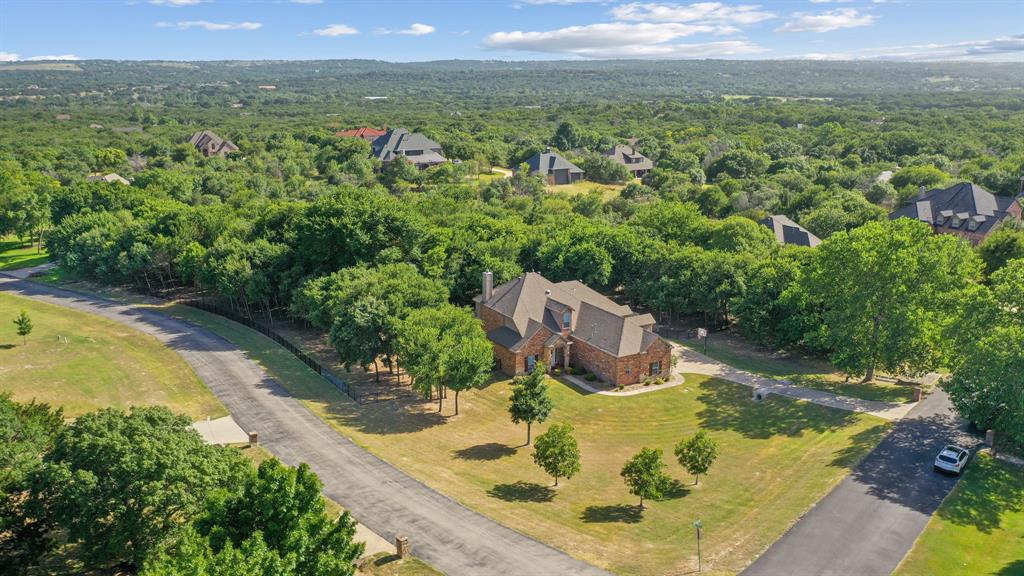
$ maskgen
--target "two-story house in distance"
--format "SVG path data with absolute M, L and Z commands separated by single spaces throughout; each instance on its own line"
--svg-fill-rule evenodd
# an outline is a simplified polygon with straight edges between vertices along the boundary
M 617 385 L 635 384 L 649 377 L 667 376 L 671 368 L 671 346 L 654 332 L 655 320 L 650 314 L 636 314 L 627 306 L 619 305 L 578 281 L 552 282 L 537 273 L 529 273 L 494 288 L 492 273 L 484 272 L 482 294 L 475 298 L 477 314 L 493 344 L 496 368 L 510 376 L 530 371 L 541 361 L 550 368 L 580 366 L 592 372 L 604 381 Z

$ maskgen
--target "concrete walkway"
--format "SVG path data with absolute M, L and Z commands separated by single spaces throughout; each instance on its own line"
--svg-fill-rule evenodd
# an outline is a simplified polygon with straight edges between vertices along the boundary
M 221 418 L 202 420 L 193 423 L 192 427 L 197 430 L 205 442 L 209 444 L 225 445 L 232 444 L 248 443 L 248 433 L 242 429 L 230 415 Z
M 412 553 L 448 575 L 501 575 L 608 574 L 564 553 L 499 524 L 442 495 L 357 446 L 306 409 L 304 405 L 264 371 L 262 367 L 229 342 L 204 328 L 166 316 L 150 308 L 136 307 L 15 278 L 0 274 L 0 290 L 107 318 L 152 335 L 183 357 L 226 407 L 243 430 L 258 431 L 261 444 L 286 464 L 308 463 L 324 483 L 324 494 L 352 513 L 353 517 L 390 543 L 400 534 L 409 536 Z
M 610 390 L 596 388 L 584 379 L 574 375 L 563 373 L 561 377 L 566 379 L 573 385 L 590 393 L 611 396 L 630 396 L 659 391 L 681 385 L 685 383 L 685 379 L 682 375 L 678 374 L 673 375 L 672 381 L 659 385 L 653 384 L 646 386 L 631 388 L 627 390 L 619 391 L 614 389 Z
M 765 391 L 770 394 L 777 394 L 839 409 L 870 414 L 891 421 L 895 421 L 905 417 L 914 407 L 914 403 L 895 403 L 858 399 L 796 385 L 788 381 L 769 378 L 734 368 L 683 346 L 673 343 L 673 354 L 678 358 L 673 369 L 673 374 L 693 373 L 713 376 Z

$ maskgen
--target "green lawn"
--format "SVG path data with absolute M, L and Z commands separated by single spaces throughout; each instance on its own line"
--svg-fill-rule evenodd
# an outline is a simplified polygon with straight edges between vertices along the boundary
M 398 556 L 382 552 L 367 558 L 361 563 L 357 574 L 361 576 L 442 576 L 442 574 L 425 563 L 415 558 L 409 558 L 403 561 Z
M 131 405 L 163 405 L 198 420 L 208 416 L 215 418 L 226 415 L 226 410 L 179 356 L 152 337 L 103 318 L 0 292 L 0 390 L 12 393 L 13 398 L 20 401 L 35 399 L 64 407 L 65 414 L 71 417 L 103 407 L 125 408 Z M 24 309 L 35 325 L 26 345 L 17 334 L 12 320 Z M 67 343 L 58 342 L 58 335 L 67 338 Z
M 707 356 L 739 369 L 769 377 L 788 380 L 805 387 L 827 391 L 846 396 L 863 399 L 902 403 L 913 401 L 914 390 L 912 386 L 879 381 L 863 384 L 853 381 L 846 383 L 844 377 L 822 360 L 784 356 L 773 356 L 768 353 L 749 349 L 749 345 L 743 347 L 733 339 L 718 341 L 712 334 L 707 351 Z M 699 352 L 703 352 L 703 344 L 696 340 L 676 339 L 675 342 Z
M 560 192 L 572 195 L 586 194 L 595 189 L 599 190 L 602 194 L 602 200 L 607 201 L 617 196 L 625 186 L 624 184 L 604 184 L 586 180 L 582 180 L 570 184 L 560 185 L 548 185 L 546 189 L 550 192 Z
M 836 484 L 885 434 L 888 425 L 880 419 L 776 397 L 762 403 L 751 403 L 747 387 L 691 374 L 684 386 L 631 397 L 588 395 L 552 381 L 550 387 L 555 407 L 551 420 L 535 429 L 540 434 L 551 422 L 572 422 L 583 454 L 582 473 L 558 487 L 532 463 L 531 450 L 522 446 L 526 427 L 510 424 L 506 411 L 510 382 L 499 378 L 482 389 L 461 395 L 461 416 L 454 417 L 450 400 L 441 416 L 434 404 L 394 401 L 358 407 L 272 341 L 236 323 L 188 307 L 172 306 L 168 311 L 216 331 L 248 352 L 309 408 L 351 439 L 432 487 L 506 525 L 530 535 L 592 563 L 625 574 L 683 573 L 696 568 L 691 523 L 699 517 L 705 524 L 704 554 L 706 571 L 725 574 L 739 572 Z M 661 447 L 669 456 L 676 441 L 700 428 L 707 430 L 722 444 L 722 456 L 699 486 L 674 462 L 669 471 L 679 481 L 666 497 L 640 512 L 618 475 L 623 462 L 642 446 Z
M 954 491 L 948 496 L 911 551 L 895 572 L 895 576 L 928 576 L 936 574 L 969 574 L 975 576 L 1024 576 L 1024 469 L 980 454 L 969 466 Z
M 48 253 L 44 247 L 40 253 L 34 244 L 30 245 L 10 237 L 0 239 L 0 271 L 7 271 L 39 265 L 45 263 L 49 260 Z

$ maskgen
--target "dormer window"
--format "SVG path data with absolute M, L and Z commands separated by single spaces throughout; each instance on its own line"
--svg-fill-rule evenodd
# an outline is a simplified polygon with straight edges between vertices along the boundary
M 567 310 L 563 312 L 562 319 L 562 329 L 569 329 L 571 326 L 572 314 L 571 310 Z
M 954 216 L 952 220 L 951 227 L 955 228 L 959 228 L 960 227 L 962 222 L 958 216 Z

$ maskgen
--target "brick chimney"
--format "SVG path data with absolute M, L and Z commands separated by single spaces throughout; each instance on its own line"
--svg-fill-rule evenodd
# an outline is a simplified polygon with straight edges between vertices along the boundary
M 918 198 L 922 198 L 926 195 L 927 191 L 927 189 L 925 186 L 921 186 L 920 185 L 919 190 Z
M 493 275 L 491 271 L 484 271 L 482 278 L 482 302 L 486 302 L 490 300 L 493 294 Z

